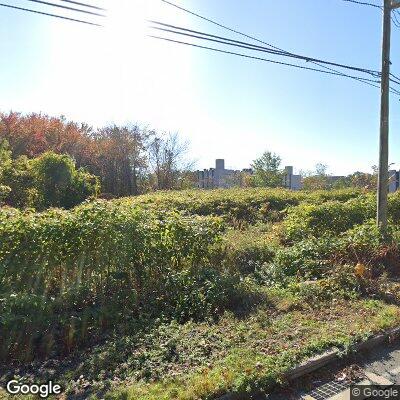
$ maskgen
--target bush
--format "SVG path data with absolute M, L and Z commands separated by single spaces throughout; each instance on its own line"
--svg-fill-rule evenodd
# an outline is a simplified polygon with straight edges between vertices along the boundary
M 108 202 L 99 201 L 80 206 L 71 211 L 53 209 L 43 213 L 5 209 L 0 210 L 0 333 L 3 347 L 1 351 L 3 356 L 29 356 L 37 346 L 42 346 L 48 331 L 52 337 L 53 349 L 60 351 L 70 351 L 86 341 L 130 318 L 137 318 L 144 313 L 151 314 L 166 314 L 179 319 L 203 316 L 208 312 L 216 312 L 219 304 L 222 308 L 226 297 L 225 286 L 231 287 L 220 271 L 205 269 L 209 263 L 210 247 L 218 241 L 223 227 L 219 218 L 209 217 L 189 217 L 174 211 L 157 213 L 135 207 L 119 206 Z M 18 345 L 19 335 L 14 331 L 18 325 L 18 332 L 32 332 L 32 336 L 27 335 L 30 353 L 25 344 L 20 353 L 10 351 Z M 33 303 L 28 307 L 30 297 Z
M 1 185 L 0 183 L 0 205 L 2 204 L 4 200 L 8 197 L 11 191 L 11 188 L 9 186 Z
M 400 191 L 396 191 L 396 192 L 389 195 L 388 202 L 388 213 L 393 223 L 397 224 L 400 223 Z
M 331 234 L 336 235 L 344 232 L 351 228 L 357 224 L 361 224 L 365 221 L 373 217 L 375 212 L 375 203 L 372 196 L 364 196 L 359 198 L 349 200 L 343 203 L 336 201 L 330 201 L 320 204 L 302 204 L 296 207 L 290 208 L 287 216 L 283 223 L 283 238 L 288 241 L 292 242 L 303 238 L 309 236 L 319 237 L 325 234 Z
M 116 200 L 119 203 L 135 204 L 154 209 L 168 209 L 172 208 L 199 215 L 215 215 L 223 217 L 226 222 L 235 226 L 241 226 L 240 222 L 251 224 L 261 221 L 265 222 L 282 220 L 285 216 L 288 208 L 304 202 L 312 204 L 335 200 L 342 202 L 360 196 L 362 192 L 354 189 L 309 192 L 297 191 L 297 192 L 284 189 L 248 188 L 246 189 L 234 188 L 236 189 L 198 190 L 187 190 L 176 192 L 161 192 L 148 194 L 140 196 Z
M 70 208 L 80 203 L 86 199 L 99 193 L 99 183 L 96 177 L 81 169 L 76 169 L 74 161 L 67 155 L 61 155 L 51 152 L 47 152 L 30 162 L 32 174 L 34 178 L 34 186 L 38 193 L 38 198 L 35 204 L 37 208 L 42 209 L 50 207 L 55 207 Z
M 213 250 L 213 254 L 212 261 L 214 265 L 219 265 L 233 273 L 239 273 L 241 276 L 251 274 L 265 262 L 270 262 L 274 258 L 277 246 L 268 238 L 267 233 L 257 228 L 254 228 L 243 231 L 233 230 L 227 232 L 223 239 Z
M 331 301 L 338 298 L 345 299 L 354 299 L 360 295 L 362 287 L 354 272 L 353 266 L 349 265 L 338 265 L 333 268 L 331 273 L 328 277 L 314 281 L 301 282 L 290 285 L 290 289 L 301 298 L 301 300 L 309 304 L 316 304 L 327 301 Z
M 353 267 L 353 276 L 358 263 L 365 271 L 366 277 L 372 277 L 380 275 L 384 269 L 398 274 L 400 263 L 399 245 L 400 237 L 398 228 L 394 224 L 389 224 L 387 235 L 383 237 L 374 220 L 369 220 L 362 224 L 356 226 L 336 236 L 330 232 L 326 233 L 319 237 L 311 236 L 288 247 L 282 247 L 277 250 L 274 258 L 256 270 L 256 276 L 263 282 L 271 284 L 282 284 L 286 285 L 294 280 L 304 280 L 329 279 L 336 274 L 338 268 L 345 265 Z
M 266 263 L 256 270 L 256 276 L 263 282 L 269 284 L 281 284 L 285 285 L 293 279 L 291 278 L 297 278 L 301 280 L 319 279 L 332 272 L 333 264 L 330 260 L 334 251 L 339 243 L 339 239 L 329 236 L 325 236 L 318 239 L 310 238 L 297 243 L 291 247 L 283 247 L 278 249 L 275 256 L 271 262 Z
M 98 178 L 81 169 L 76 169 L 74 160 L 67 155 L 60 155 L 49 151 L 34 159 L 29 159 L 23 155 L 9 163 L 0 176 L 0 182 L 9 188 L 8 193 L 4 196 L 4 200 L 8 205 L 20 208 L 27 208 L 32 207 L 42 210 L 49 207 L 55 207 L 70 208 L 78 204 L 91 197 L 95 197 L 99 192 Z M 2 200 L 0 193 L 0 201 Z
M 222 311 L 228 308 L 236 296 L 236 288 L 239 281 L 239 276 L 234 274 L 228 274 L 221 270 L 209 267 L 198 269 L 177 271 L 173 269 L 164 272 L 165 280 L 165 287 L 169 291 L 160 292 L 159 296 L 155 299 L 153 308 L 159 310 L 158 314 L 173 318 L 179 322 L 183 322 L 189 320 L 202 320 L 208 317 L 218 316 Z

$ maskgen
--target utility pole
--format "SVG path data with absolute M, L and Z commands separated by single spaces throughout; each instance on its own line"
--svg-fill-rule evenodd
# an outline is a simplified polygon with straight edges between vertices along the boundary
M 391 26 L 391 15 L 392 7 L 396 7 L 391 0 L 384 0 L 383 17 L 382 62 L 381 85 L 381 100 L 380 123 L 379 158 L 378 182 L 377 195 L 377 225 L 384 234 L 387 228 L 387 214 L 388 192 L 388 144 L 389 122 L 389 94 L 390 72 L 390 48 Z

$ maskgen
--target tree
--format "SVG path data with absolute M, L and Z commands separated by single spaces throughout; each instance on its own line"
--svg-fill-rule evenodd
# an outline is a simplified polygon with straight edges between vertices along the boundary
M 81 169 L 77 169 L 74 160 L 67 155 L 61 155 L 51 152 L 47 152 L 38 157 L 33 159 L 29 159 L 25 156 L 21 156 L 7 164 L 2 170 L 0 182 L 0 197 L 2 192 L 4 192 L 3 187 L 8 188 L 3 195 L 2 201 L 11 206 L 21 208 L 33 207 L 41 210 L 50 207 L 58 207 L 69 208 L 75 206 L 89 197 L 96 196 L 99 190 L 98 178 Z M 0 157 L 4 154 L 0 150 Z
M 99 176 L 101 180 L 103 191 L 107 193 L 111 193 L 118 196 L 137 195 L 143 191 L 142 185 L 146 175 L 147 165 L 146 149 L 148 140 L 151 134 L 145 130 L 141 130 L 137 125 L 119 127 L 114 125 L 102 129 L 91 136 L 95 142 L 95 157 L 89 170 Z
M 148 147 L 148 153 L 151 170 L 152 185 L 154 189 L 158 190 L 173 189 L 180 188 L 180 181 L 182 181 L 182 177 L 189 174 L 193 166 L 193 162 L 189 161 L 185 158 L 188 150 L 188 142 L 181 142 L 178 135 L 176 133 L 163 136 L 156 135 L 154 131 L 154 136 Z
M 4 200 L 10 193 L 11 192 L 11 188 L 9 186 L 2 184 L 3 180 L 3 176 L 6 170 L 9 169 L 12 163 L 11 152 L 8 142 L 6 140 L 2 140 L 1 142 L 0 140 L 0 205 Z
M 58 207 L 69 208 L 75 206 L 89 197 L 97 195 L 99 189 L 98 178 L 81 169 L 77 169 L 74 160 L 67 155 L 60 155 L 52 152 L 48 152 L 35 159 L 31 160 L 31 170 L 34 181 L 34 186 L 38 193 L 36 204 L 38 208 Z
M 283 171 L 280 171 L 281 159 L 277 154 L 273 153 L 267 151 L 259 158 L 253 161 L 251 166 L 254 172 L 253 177 L 253 181 L 255 186 L 268 187 L 278 187 L 282 186 L 283 178 Z
M 321 163 L 317 163 L 314 171 L 301 171 L 300 175 L 301 174 L 303 178 L 303 188 L 307 190 L 323 190 L 329 189 L 331 184 L 329 176 L 327 173 L 327 165 Z
M 360 172 L 358 171 L 348 176 L 351 183 L 351 186 L 368 190 L 371 190 L 376 189 L 377 185 L 377 169 L 376 167 L 372 167 L 373 173 L 368 173 Z
M 64 116 L 52 117 L 45 114 L 23 114 L 14 112 L 0 113 L 0 142 L 4 139 L 8 141 L 14 161 L 22 156 L 32 159 L 36 158 L 49 151 L 58 154 L 66 154 L 74 160 L 77 168 L 83 168 L 90 173 L 99 177 L 104 197 L 119 197 L 139 194 L 151 189 L 158 189 L 179 188 L 191 186 L 193 182 L 193 175 L 191 169 L 192 164 L 184 159 L 188 143 L 180 142 L 178 135 L 165 135 L 134 125 L 117 126 L 113 125 L 98 129 L 93 129 L 89 125 L 66 120 Z M 27 172 L 26 168 L 15 174 L 14 178 L 20 181 Z M 16 203 L 26 203 L 22 196 Z M 11 195 L 16 197 L 16 192 Z
M 52 151 L 58 153 L 65 153 L 75 158 L 79 165 L 87 160 L 91 151 L 89 137 L 91 129 L 88 125 L 66 121 L 65 117 L 51 117 L 47 115 L 34 113 L 23 115 L 21 113 L 12 112 L 8 113 L 0 113 L 0 139 L 6 139 L 9 143 L 15 159 L 23 154 L 30 158 L 34 158 L 47 151 Z

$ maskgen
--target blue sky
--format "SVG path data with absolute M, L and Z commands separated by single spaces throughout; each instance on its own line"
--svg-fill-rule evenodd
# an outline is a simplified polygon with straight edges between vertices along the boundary
M 198 168 L 212 167 L 215 158 L 225 158 L 228 167 L 245 168 L 266 149 L 280 154 L 285 165 L 294 165 L 296 169 L 311 169 L 318 161 L 327 164 L 332 174 L 345 174 L 357 170 L 369 171 L 371 165 L 377 164 L 380 91 L 352 80 L 328 76 L 157 41 L 146 37 L 148 31 L 146 19 L 153 19 L 221 35 L 243 39 L 156 0 L 90 0 L 109 9 L 109 15 L 104 30 L 4 8 L 0 8 L 0 50 L 2 57 L 0 68 L 0 109 L 25 112 L 38 111 L 100 126 L 109 123 L 137 122 L 160 130 L 176 132 L 190 141 L 190 157 L 196 159 Z M 172 0 L 180 5 L 290 51 L 372 69 L 380 69 L 381 14 L 378 9 L 355 5 L 339 0 L 245 0 Z M 400 166 L 400 104 L 397 97 L 391 96 L 390 161 Z M 400 29 L 393 26 L 392 47 L 392 72 L 400 75 Z M 9 4 L 40 9 L 26 0 L 4 0 Z

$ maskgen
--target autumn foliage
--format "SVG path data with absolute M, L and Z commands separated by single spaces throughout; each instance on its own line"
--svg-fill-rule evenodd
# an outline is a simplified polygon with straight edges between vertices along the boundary
M 177 135 L 168 135 L 135 125 L 123 126 L 110 125 L 99 129 L 94 129 L 87 124 L 68 121 L 63 117 L 53 117 L 43 114 L 34 113 L 25 115 L 17 112 L 0 113 L 0 142 L 5 141 L 9 144 L 13 159 L 17 159 L 22 156 L 30 159 L 38 157 L 47 152 L 52 152 L 56 154 L 65 154 L 72 158 L 77 168 L 83 168 L 89 173 L 99 177 L 102 193 L 107 198 L 139 194 L 151 190 L 180 188 L 192 185 L 192 177 L 184 161 L 183 156 L 186 150 L 186 145 L 181 143 Z

